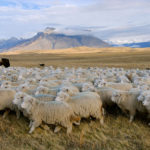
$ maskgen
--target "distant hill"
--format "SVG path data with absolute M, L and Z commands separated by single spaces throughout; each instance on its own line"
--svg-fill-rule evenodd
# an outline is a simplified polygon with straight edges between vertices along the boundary
M 116 47 L 125 47 L 138 48 L 145 48 L 150 47 L 150 41 L 146 42 L 144 42 L 132 43 L 118 44 L 111 44 L 111 46 Z
M 13 37 L 7 40 L 0 40 L 0 51 L 4 51 L 13 47 L 15 47 L 15 46 L 20 44 L 24 42 L 25 41 L 27 40 L 20 39 L 20 40 L 14 37 Z
M 150 41 L 148 42 L 143 42 L 135 43 L 123 44 L 125 47 L 133 47 L 138 48 L 136 47 L 141 48 L 143 48 L 150 47 Z
M 12 38 L 8 40 L 1 40 L 0 43 L 0 51 L 3 52 L 1 51 L 19 50 L 41 50 L 58 49 L 62 49 L 76 47 L 80 47 L 82 46 L 99 48 L 104 47 L 109 47 L 111 46 L 107 43 L 95 37 L 88 35 L 68 35 L 57 33 L 54 32 L 55 29 L 53 28 L 46 28 L 44 32 L 38 32 L 34 37 L 27 39 L 22 39 Z

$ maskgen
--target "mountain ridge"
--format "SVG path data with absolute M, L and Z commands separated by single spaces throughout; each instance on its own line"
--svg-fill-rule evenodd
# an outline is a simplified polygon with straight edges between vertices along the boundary
M 5 51 L 18 50 L 20 49 L 25 50 L 40 50 L 57 49 L 63 49 L 67 48 L 80 47 L 82 46 L 99 48 L 104 47 L 109 47 L 111 46 L 107 43 L 96 37 L 89 35 L 68 35 L 60 33 L 55 32 L 55 29 L 53 28 L 46 28 L 45 31 L 41 32 L 39 32 L 34 36 L 28 39 L 21 39 L 13 38 L 6 40 L 1 40 L 0 43 L 0 50 L 1 52 Z
M 145 41 L 147 42 L 135 42 L 131 43 L 117 44 L 110 44 L 111 46 L 116 47 L 125 47 L 138 48 L 146 48 L 150 47 L 150 41 Z

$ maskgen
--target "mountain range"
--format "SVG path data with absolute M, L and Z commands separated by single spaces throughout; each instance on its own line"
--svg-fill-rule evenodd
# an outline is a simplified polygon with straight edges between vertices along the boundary
M 53 28 L 46 28 L 43 32 L 39 32 L 34 36 L 32 38 L 26 39 L 18 39 L 14 37 L 7 40 L 0 40 L 0 50 L 1 52 L 15 50 L 42 50 L 57 49 L 61 49 L 75 47 L 79 47 L 83 46 L 90 47 L 94 47 L 98 48 L 105 47 L 109 47 L 111 46 L 107 43 L 96 37 L 88 35 L 67 35 L 59 33 L 53 32 L 56 30 Z
M 123 44 L 124 47 L 128 47 L 137 48 L 143 48 L 150 47 L 150 41 L 146 42 L 142 42 L 134 43 Z
M 135 42 L 131 43 L 117 44 L 112 43 L 114 44 L 109 44 L 113 47 L 125 47 L 138 48 L 145 48 L 150 47 L 150 41 L 146 41 L 148 42 Z

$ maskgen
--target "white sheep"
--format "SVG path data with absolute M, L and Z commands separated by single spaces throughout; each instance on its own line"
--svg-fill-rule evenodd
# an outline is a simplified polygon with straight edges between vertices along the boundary
M 37 86 L 35 85 L 29 85 L 26 83 L 24 84 L 20 84 L 22 85 L 18 86 L 17 91 L 20 92 L 24 92 L 30 95 L 34 95 L 36 91 Z
M 0 110 L 10 109 L 11 110 L 15 110 L 16 112 L 17 118 L 19 118 L 20 114 L 17 108 L 13 103 L 13 102 L 16 92 L 15 90 L 7 89 L 0 89 L 0 98 L 1 96 L 0 101 Z M 3 116 L 4 118 L 8 115 L 9 111 L 5 111 L 4 115 Z
M 100 120 L 100 123 L 103 124 L 104 120 L 103 114 L 102 103 L 102 102 L 99 95 L 97 93 L 93 92 L 84 92 L 78 93 L 74 96 L 68 96 L 70 95 L 64 92 L 59 92 L 56 97 L 55 101 L 64 101 L 68 103 L 72 108 L 74 112 L 76 115 L 81 117 L 82 118 L 89 118 L 90 116 Z
M 59 88 L 50 88 L 42 86 L 38 86 L 40 87 L 37 87 L 35 94 L 35 95 L 44 94 L 48 94 L 56 96 L 58 91 L 59 91 Z
M 83 92 L 88 91 L 95 92 L 95 90 L 96 90 L 94 86 L 91 82 L 86 82 L 88 83 L 84 83 L 82 86 L 81 92 L 82 91 Z
M 46 94 L 40 94 L 38 95 L 32 96 L 38 100 L 43 101 L 54 101 L 56 97 L 57 96 Z
M 17 82 L 18 80 L 18 74 L 14 74 L 12 75 L 11 76 L 11 81 L 13 82 Z
M 148 119 L 150 119 L 150 94 L 148 95 L 146 95 L 144 101 L 142 102 L 144 106 L 145 106 L 147 111 L 148 111 Z M 149 126 L 150 124 L 150 123 L 148 124 Z
M 121 109 L 124 112 L 129 111 L 130 118 L 130 122 L 132 122 L 134 118 L 135 114 L 136 116 L 136 111 L 143 113 L 147 113 L 146 109 L 142 104 L 142 103 L 137 100 L 138 95 L 139 97 L 139 92 L 135 92 L 121 91 L 115 91 L 112 96 L 112 101 L 116 103 Z
M 78 88 L 72 85 L 67 86 L 63 86 L 63 84 L 60 88 L 60 91 L 65 92 L 66 92 L 71 96 L 73 96 L 77 94 L 78 92 L 79 94 L 79 92 Z
M 126 77 L 128 76 L 122 75 L 121 76 L 117 76 L 116 81 L 116 82 L 121 83 L 131 83 L 131 81 Z
M 103 87 L 101 88 L 97 88 L 97 93 L 99 94 L 102 101 L 103 107 L 106 108 L 109 106 L 109 107 L 113 107 L 115 103 L 111 100 L 113 93 L 117 90 L 112 88 L 107 87 Z
M 42 81 L 42 79 L 39 83 L 39 86 L 45 86 L 43 87 L 53 88 L 58 86 L 60 84 L 55 81 L 50 81 L 46 82 L 48 81 Z
M 27 113 L 25 112 L 27 111 L 23 111 L 25 110 L 21 108 L 21 104 L 23 103 L 24 99 L 25 98 L 29 96 L 29 95 L 23 92 L 18 92 L 17 94 L 16 92 L 15 99 L 14 98 L 13 103 L 17 106 L 18 110 L 21 110 L 19 111 L 23 112 L 24 116 L 29 117 Z M 35 97 L 35 98 L 41 101 L 50 101 L 55 99 L 55 97 L 51 95 L 38 95 L 33 97 Z M 29 125 L 30 128 L 32 124 L 32 120 Z M 56 133 L 59 128 L 57 127 L 55 131 Z M 41 127 L 45 128 L 46 127 L 41 125 Z M 48 129 L 48 125 L 46 128 Z
M 147 91 L 141 91 L 137 99 L 139 99 L 137 100 L 143 102 L 144 101 L 146 96 L 149 95 L 150 95 L 150 91 L 149 90 Z
M 19 86 L 19 83 L 15 82 L 7 81 L 6 80 L 1 83 L 1 88 L 4 88 L 8 86 L 12 86 L 13 87 L 14 86 L 15 87 Z
M 75 117 L 73 112 L 71 108 L 68 104 L 64 102 L 56 101 L 45 102 L 37 100 L 34 98 L 30 96 L 31 97 L 26 97 L 21 105 L 22 109 L 24 109 L 28 115 L 30 120 L 32 121 L 32 124 L 29 133 L 32 133 L 35 129 L 37 127 L 41 125 L 42 121 L 48 124 L 50 124 L 59 125 L 64 127 L 67 128 L 67 134 L 70 134 L 72 130 L 72 121 L 76 120 L 77 117 Z
M 24 98 L 28 96 L 29 95 L 23 92 L 17 92 L 15 95 L 13 102 L 13 104 L 14 104 L 19 108 L 17 109 L 22 110 L 21 107 L 21 105 L 24 100 Z
M 108 87 L 113 88 L 119 90 L 128 91 L 132 88 L 133 88 L 132 84 L 128 83 L 120 83 L 106 82 L 102 82 L 100 86 L 99 84 L 99 87 Z

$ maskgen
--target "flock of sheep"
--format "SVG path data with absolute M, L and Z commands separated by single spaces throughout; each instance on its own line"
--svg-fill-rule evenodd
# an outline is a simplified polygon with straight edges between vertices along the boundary
M 87 118 L 91 117 L 99 120 L 101 125 L 104 123 L 104 119 L 106 108 L 109 107 L 109 108 L 113 107 L 117 104 L 123 112 L 128 113 L 130 117 L 130 122 L 132 122 L 137 112 L 142 113 L 148 117 L 150 113 L 150 70 L 141 70 L 137 69 L 125 70 L 122 68 L 106 68 L 90 67 L 86 69 L 82 68 L 69 68 L 65 67 L 64 69 L 60 68 L 54 68 L 51 66 L 49 67 L 44 67 L 43 69 L 37 68 L 12 67 L 8 68 L 0 68 L 0 110 L 5 110 L 3 117 L 6 117 L 11 110 L 16 112 L 17 118 L 21 117 L 20 116 L 20 112 L 22 112 L 24 116 L 28 118 L 30 122 L 29 125 L 30 130 L 29 133 L 32 133 L 37 126 L 42 126 L 42 122 L 55 125 L 54 133 L 60 131 L 63 126 L 67 129 L 67 134 L 70 134 L 72 130 L 72 124 L 80 125 L 81 118 Z

